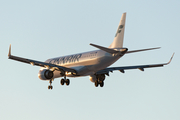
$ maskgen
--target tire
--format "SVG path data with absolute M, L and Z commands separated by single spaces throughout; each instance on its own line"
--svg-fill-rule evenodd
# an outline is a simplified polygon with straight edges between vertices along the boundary
M 70 84 L 70 80 L 68 79 L 66 79 L 66 85 L 68 86 Z
M 99 84 L 97 80 L 95 82 L 95 87 L 98 87 Z
M 49 85 L 48 88 L 49 89 L 53 89 L 53 86 Z
M 104 82 L 102 81 L 101 80 L 100 87 L 103 87 L 104 86 Z
M 62 78 L 60 82 L 62 86 L 63 85 L 64 85 L 65 80 L 63 79 Z

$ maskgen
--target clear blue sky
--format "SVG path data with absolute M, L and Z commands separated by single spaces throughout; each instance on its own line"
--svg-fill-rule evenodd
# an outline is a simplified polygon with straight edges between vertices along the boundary
M 80 0 L 76 1 L 68 0 L 64 1 L 54 0 L 49 1 L 43 0 L 33 0 L 29 1 L 19 0 L 0 0 L 0 43 L 1 67 L 0 71 L 1 75 L 0 100 L 0 120 L 48 120 L 52 119 L 71 120 L 147 120 L 180 120 L 180 69 L 179 61 L 180 41 L 180 21 L 180 0 L 174 0 L 168 1 L 160 0 L 153 0 L 149 1 L 139 0 L 127 0 L 123 1 L 117 0 L 96 0 L 86 1 Z M 60 86 L 60 77 L 53 82 L 54 90 L 47 90 L 49 83 L 38 78 L 39 67 L 34 67 L 30 65 L 10 60 L 7 57 L 9 44 L 12 44 L 12 54 L 15 55 L 42 61 L 44 61 L 49 58 L 77 53 L 97 49 L 89 45 L 89 43 L 97 44 L 108 47 L 114 38 L 119 22 L 121 16 L 123 12 L 127 12 L 126 24 L 124 42 L 124 46 L 129 48 L 129 50 L 139 49 L 153 47 L 163 47 L 159 50 L 157 50 L 126 55 L 112 66 L 118 66 L 148 64 L 161 63 L 168 62 L 173 52 L 176 52 L 171 64 L 162 68 L 145 69 L 144 73 L 139 70 L 130 70 L 123 74 L 119 72 L 112 73 L 106 78 L 104 88 L 95 88 L 93 83 L 89 81 L 89 77 L 71 78 L 71 86 Z

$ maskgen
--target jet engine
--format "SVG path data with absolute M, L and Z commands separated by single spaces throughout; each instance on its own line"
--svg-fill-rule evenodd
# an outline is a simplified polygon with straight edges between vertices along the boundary
M 47 69 L 43 69 L 39 71 L 38 76 L 41 80 L 47 80 L 52 79 L 54 75 L 53 71 L 51 71 Z
M 103 81 L 105 80 L 105 75 L 103 74 L 98 74 L 100 75 L 95 76 L 97 75 L 90 75 L 90 78 L 89 78 L 91 82 L 95 82 L 96 80 Z
M 91 82 L 95 82 L 97 79 L 95 75 L 90 75 L 89 78 Z

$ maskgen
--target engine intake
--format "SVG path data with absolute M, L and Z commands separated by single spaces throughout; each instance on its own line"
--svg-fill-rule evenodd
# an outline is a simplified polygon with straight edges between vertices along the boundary
M 44 72 L 44 76 L 48 79 L 51 79 L 53 76 L 53 71 L 47 70 Z
M 53 71 L 51 71 L 47 69 L 43 69 L 39 71 L 38 76 L 41 80 L 45 80 L 52 79 L 54 75 Z

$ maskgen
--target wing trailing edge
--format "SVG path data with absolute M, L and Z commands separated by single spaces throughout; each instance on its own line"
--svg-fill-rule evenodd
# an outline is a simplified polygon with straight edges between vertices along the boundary
M 114 72 L 112 71 L 118 70 L 123 73 L 125 73 L 125 70 L 136 69 L 140 69 L 138 70 L 144 71 L 144 68 L 148 68 L 159 67 L 163 67 L 165 65 L 171 64 L 170 63 L 172 60 L 175 53 L 174 52 L 172 56 L 169 61 L 169 62 L 161 64 L 157 64 L 145 65 L 129 66 L 119 67 L 112 67 L 101 70 L 95 73 L 96 75 L 101 74 L 109 74 L 109 72 Z
M 61 66 L 54 64 L 43 62 L 30 59 L 28 59 L 24 58 L 11 55 L 11 44 L 9 48 L 8 58 L 14 60 L 21 62 L 22 62 L 33 65 L 34 67 L 34 65 L 47 68 L 50 69 L 52 68 L 63 72 L 70 72 L 74 74 L 75 76 L 77 73 L 77 71 L 73 69 Z

